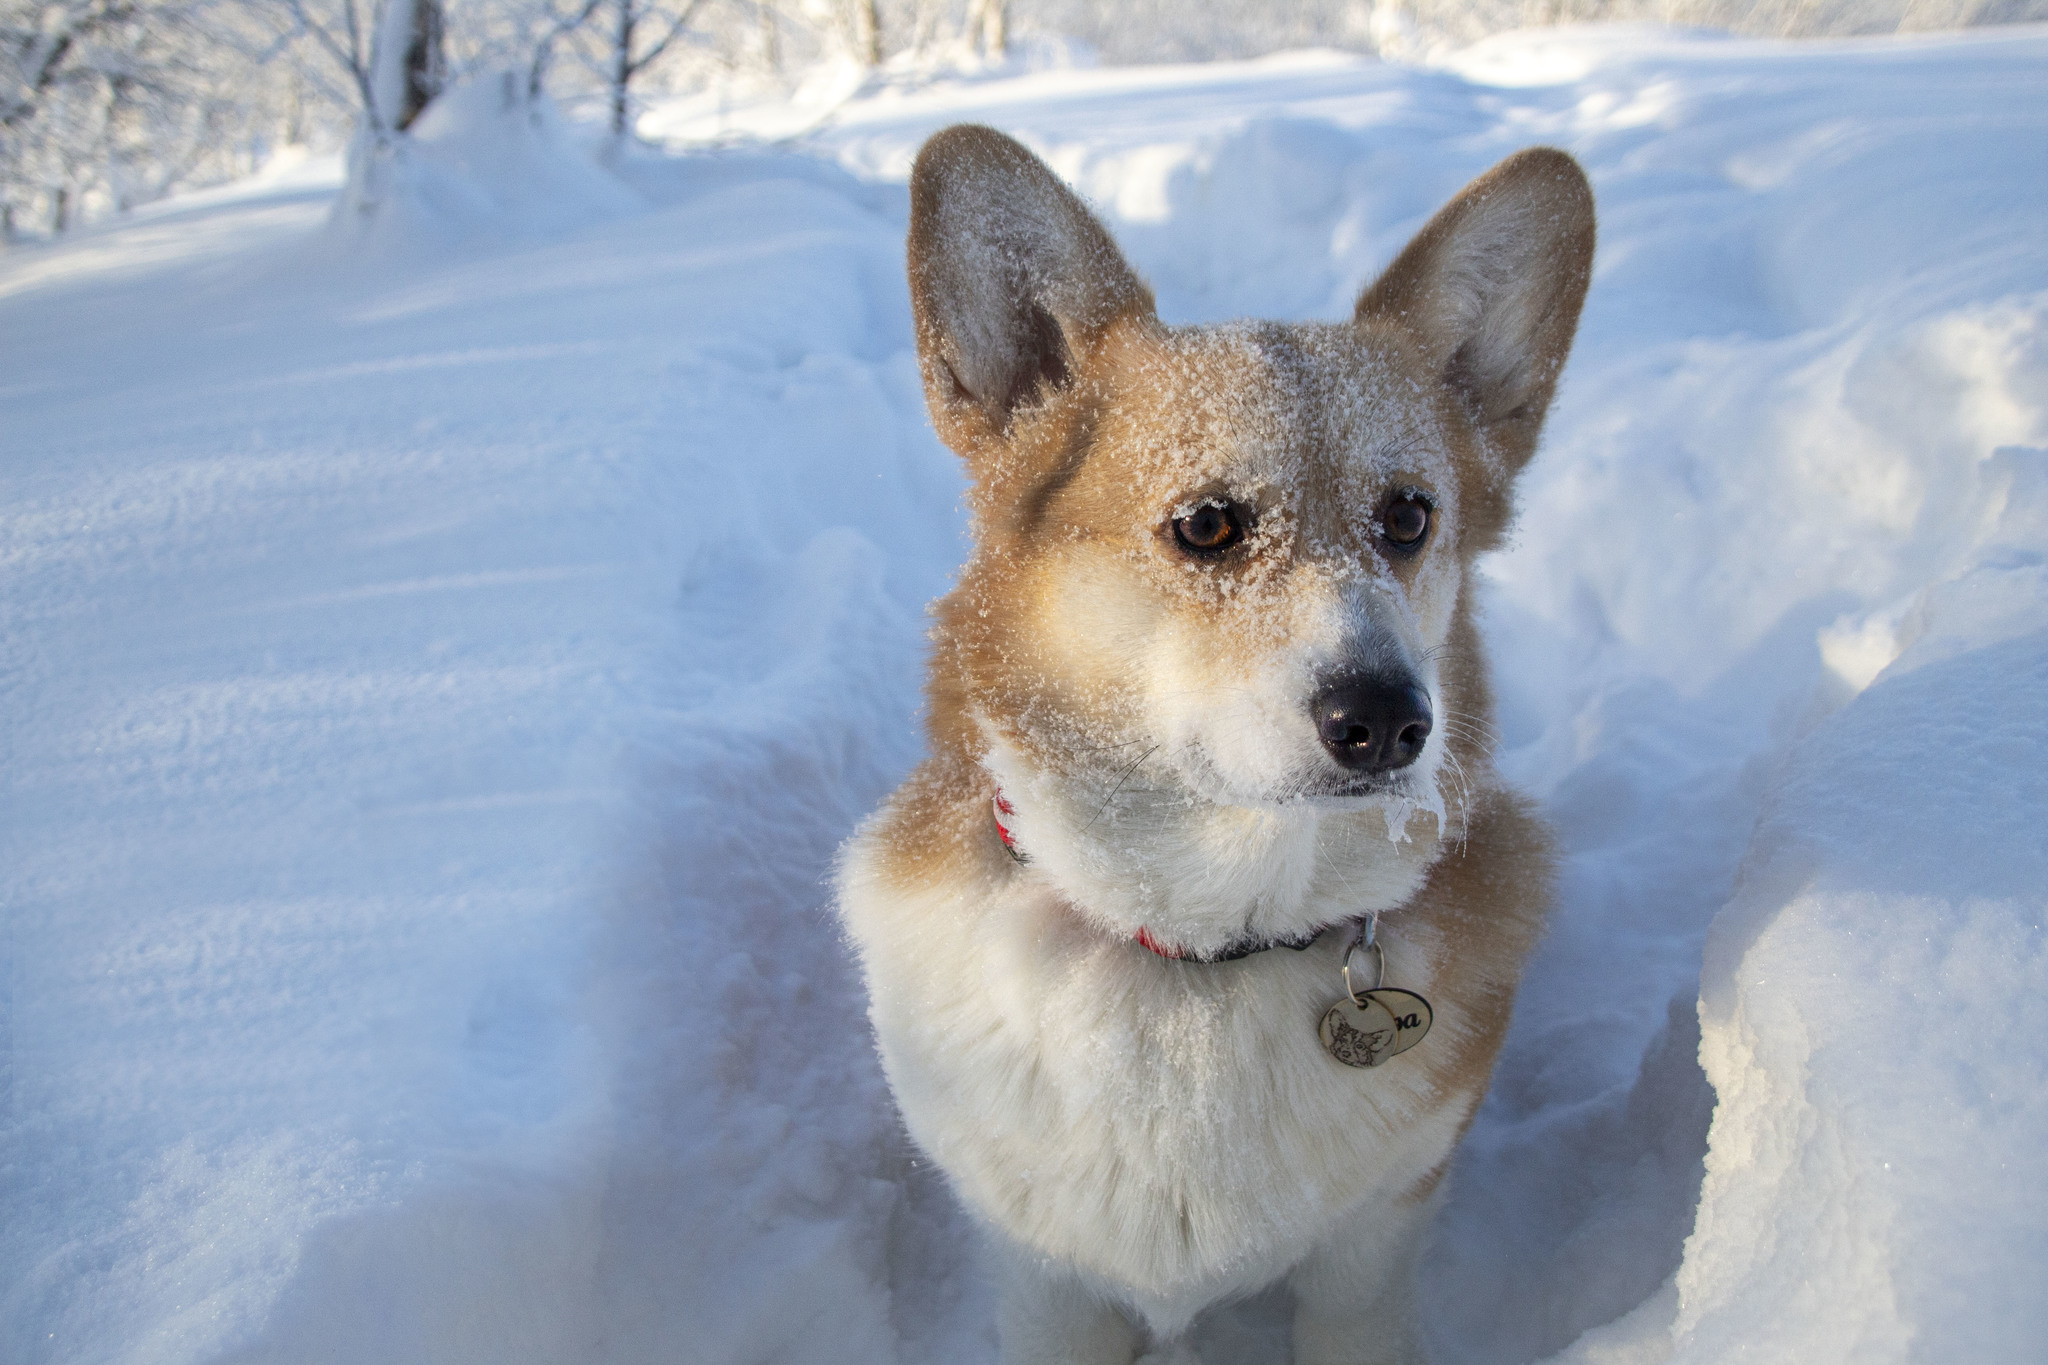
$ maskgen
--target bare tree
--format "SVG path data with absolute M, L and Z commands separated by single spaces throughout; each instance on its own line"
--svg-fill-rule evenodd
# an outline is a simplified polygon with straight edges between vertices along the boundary
M 446 82 L 445 29 L 440 0 L 281 0 L 295 35 L 302 35 L 329 60 L 353 92 L 362 124 L 373 136 L 406 130 Z
M 0 16 L 0 129 L 14 130 L 31 119 L 65 72 L 66 62 L 83 42 L 120 21 L 124 7 L 103 0 L 73 4 L 10 5 Z
M 541 13 L 542 22 L 541 31 L 534 39 L 527 74 L 527 94 L 530 103 L 540 97 L 553 60 L 556 45 L 583 28 L 597 11 L 603 0 L 582 0 L 558 11 L 553 0 L 548 0 Z
M 394 64 L 400 78 L 392 124 L 399 132 L 408 128 L 447 84 L 447 66 L 445 54 L 445 22 L 441 0 L 389 0 L 388 14 L 393 16 L 388 40 L 402 48 Z M 410 15 L 399 19 L 408 9 Z
M 631 83 L 668 52 L 683 35 L 704 5 L 706 0 L 687 0 L 678 7 L 665 6 L 660 0 L 611 0 L 613 21 L 607 61 L 610 131 L 616 140 L 627 133 Z M 648 42 L 649 33 L 658 30 L 661 36 Z

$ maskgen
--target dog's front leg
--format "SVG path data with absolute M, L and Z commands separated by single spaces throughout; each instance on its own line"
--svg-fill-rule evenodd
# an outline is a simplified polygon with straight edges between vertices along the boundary
M 1419 1202 L 1394 1201 L 1362 1205 L 1293 1270 L 1289 1278 L 1295 1299 L 1294 1365 L 1421 1365 L 1427 1358 L 1421 1344 L 1414 1293 L 1415 1266 L 1441 1196 L 1435 1193 Z
M 1118 1308 L 1072 1272 L 1014 1250 L 1005 1258 L 1001 1302 L 998 1318 L 1002 1365 L 1132 1365 L 1144 1341 L 1141 1333 Z

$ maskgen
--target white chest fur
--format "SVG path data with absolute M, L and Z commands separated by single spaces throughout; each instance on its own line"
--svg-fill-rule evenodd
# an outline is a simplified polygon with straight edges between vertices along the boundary
M 1440 1092 L 1418 1053 L 1368 1072 L 1342 1066 L 1322 1050 L 1316 1023 L 1340 990 L 1338 934 L 1302 951 L 1278 948 L 1232 963 L 1169 962 L 1085 923 L 1046 886 L 1022 879 L 981 900 L 945 887 L 893 893 L 871 875 L 857 844 L 842 883 L 842 909 L 864 953 L 883 1061 L 913 1136 L 948 1170 L 969 1206 L 1021 1244 L 1107 1280 L 1167 1317 L 1278 1277 L 1363 1200 L 1396 1198 L 1442 1161 L 1464 1116 L 1464 1104 Z M 1427 926 L 1401 927 L 1397 916 L 1383 923 L 1391 979 L 1428 995 L 1440 946 Z M 1438 1029 L 1459 1029 L 1454 1009 L 1438 1016 Z

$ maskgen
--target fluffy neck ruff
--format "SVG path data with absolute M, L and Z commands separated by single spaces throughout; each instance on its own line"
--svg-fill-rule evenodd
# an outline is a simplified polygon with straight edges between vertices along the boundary
M 1146 933 L 1165 954 L 1217 960 L 1249 941 L 1307 942 L 1322 928 L 1365 914 L 1391 910 L 1412 897 L 1441 845 L 1441 822 L 1428 815 L 1405 821 L 1379 800 L 1338 808 L 1305 802 L 1266 808 L 1219 805 L 1182 790 L 1126 785 L 1107 803 L 1086 784 L 1043 769 L 1014 747 L 999 741 L 983 759 L 983 765 L 1012 808 L 1002 816 L 1015 848 L 1029 856 L 1029 875 L 1049 882 L 1075 911 L 1106 933 L 1131 940 Z

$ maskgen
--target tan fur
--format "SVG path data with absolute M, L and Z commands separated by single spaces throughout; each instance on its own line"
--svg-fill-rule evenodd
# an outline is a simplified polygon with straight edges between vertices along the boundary
M 1014 1256 L 1005 1358 L 1129 1360 L 1136 1337 L 1079 1305 L 1102 1304 L 1163 1340 L 1208 1302 L 1294 1271 L 1301 1360 L 1322 1360 L 1360 1312 L 1381 1321 L 1393 1360 L 1413 1349 L 1405 1290 L 1385 1264 L 1411 1216 L 1422 1217 L 1486 1085 L 1548 896 L 1551 854 L 1543 827 L 1490 771 L 1491 698 L 1467 586 L 1472 558 L 1499 543 L 1575 328 L 1592 252 L 1592 202 L 1574 162 L 1548 149 L 1510 157 L 1444 209 L 1363 297 L 1352 323 L 1169 329 L 1093 216 L 1026 151 L 991 130 L 963 126 L 931 139 L 914 173 L 910 273 L 927 397 L 939 432 L 969 463 L 977 544 L 955 590 L 936 606 L 928 715 L 931 755 L 848 849 L 840 901 L 867 971 L 882 1054 L 911 1127 Z M 1379 911 L 1389 982 L 1429 997 L 1437 1025 L 1422 1045 L 1373 1071 L 1350 1070 L 1319 1053 L 1314 1020 L 1338 991 L 1341 936 L 1210 966 L 1161 960 L 1129 941 L 1139 927 L 1201 953 L 1248 932 L 1283 936 Z M 1321 676 L 1363 667 L 1408 669 L 1428 687 L 1439 720 L 1430 751 L 1377 796 L 1348 795 L 1296 711 Z M 1171 522 L 1212 497 L 1256 509 L 1253 533 L 1227 559 L 1196 562 L 1174 545 Z M 1404 558 L 1380 541 L 1375 517 L 1392 489 L 1431 497 L 1438 517 L 1423 552 Z M 1028 865 L 1005 853 L 988 810 L 998 777 L 1015 799 Z M 1038 1181 L 1032 1163 L 1063 1171 L 1057 1189 Z

